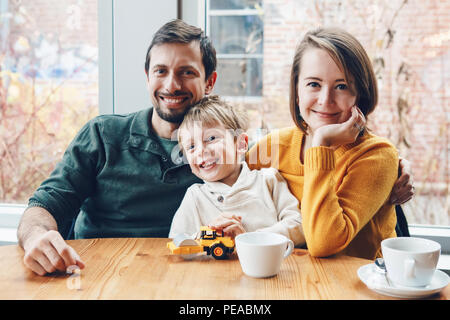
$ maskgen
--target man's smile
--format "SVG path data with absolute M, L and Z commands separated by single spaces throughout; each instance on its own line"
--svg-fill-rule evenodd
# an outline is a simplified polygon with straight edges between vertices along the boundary
M 163 101 L 165 105 L 166 105 L 169 107 L 173 106 L 174 107 L 178 106 L 186 102 L 190 97 L 190 95 L 186 93 L 186 94 L 173 95 L 169 95 L 159 94 L 157 95 L 161 101 Z

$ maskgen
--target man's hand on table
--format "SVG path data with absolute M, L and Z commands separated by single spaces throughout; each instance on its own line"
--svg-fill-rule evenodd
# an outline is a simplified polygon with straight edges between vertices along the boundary
M 24 259 L 24 265 L 39 275 L 43 276 L 43 275 L 57 271 L 66 272 L 70 266 L 76 266 L 82 269 L 86 266 L 74 249 L 67 244 L 59 232 L 54 230 L 51 230 L 33 237 L 30 237 L 24 247 L 25 252 Z

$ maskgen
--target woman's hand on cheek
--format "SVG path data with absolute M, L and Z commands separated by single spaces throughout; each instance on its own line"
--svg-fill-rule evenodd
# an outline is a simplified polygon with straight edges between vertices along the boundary
M 321 127 L 316 129 L 313 134 L 312 147 L 323 146 L 329 147 L 336 148 L 342 145 L 352 143 L 356 140 L 360 132 L 364 129 L 366 121 L 364 116 L 357 106 L 353 106 L 351 110 L 351 115 L 348 120 L 342 123 L 327 125 Z

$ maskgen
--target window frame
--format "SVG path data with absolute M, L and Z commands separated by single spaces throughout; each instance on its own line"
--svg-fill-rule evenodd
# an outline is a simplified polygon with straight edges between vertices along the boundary
M 253 15 L 255 16 L 260 15 L 261 11 L 257 9 L 210 9 L 210 0 L 205 0 L 205 32 L 209 38 L 210 36 L 210 16 L 248 16 Z M 218 53 L 216 54 L 217 60 L 222 59 L 261 59 L 263 62 L 264 56 L 264 52 L 259 53 L 253 53 L 231 54 L 222 54 Z M 263 100 L 263 90 L 260 95 L 252 96 L 233 96 L 223 95 L 224 98 L 230 101 L 249 101 L 259 103 Z M 262 75 L 262 70 L 261 71 L 261 77 Z
M 172 19 L 178 18 L 180 0 L 168 0 L 158 3 L 160 9 L 155 11 L 155 3 L 148 1 L 137 1 L 131 5 L 125 0 L 98 0 L 99 60 L 99 114 L 124 114 L 138 111 L 150 106 L 151 102 L 147 86 L 147 81 L 144 70 L 145 53 L 153 35 L 162 24 Z
M 415 224 L 408 225 L 411 237 L 425 238 L 439 242 L 441 245 L 441 250 L 443 254 L 450 254 L 450 226 Z M 10 239 L 9 235 L 5 235 L 2 231 L 7 230 L 16 230 L 20 221 L 20 219 L 27 206 L 26 204 L 14 204 L 0 203 L 0 244 L 5 241 L 15 243 Z

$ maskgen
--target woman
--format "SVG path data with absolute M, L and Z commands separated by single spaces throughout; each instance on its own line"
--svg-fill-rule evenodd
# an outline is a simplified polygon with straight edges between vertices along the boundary
M 398 154 L 395 147 L 387 140 L 371 134 L 366 127 L 366 117 L 375 109 L 378 94 L 376 80 L 370 60 L 361 44 L 351 35 L 343 30 L 322 28 L 308 33 L 297 47 L 291 71 L 290 96 L 290 112 L 296 126 L 279 130 L 268 135 L 250 150 L 247 159 L 251 170 L 271 166 L 276 167 L 287 181 L 291 191 L 300 202 L 304 233 L 310 255 L 321 257 L 339 253 L 371 259 L 381 256 L 380 242 L 384 239 L 395 236 L 396 216 L 394 206 L 387 200 L 397 178 L 398 166 Z

